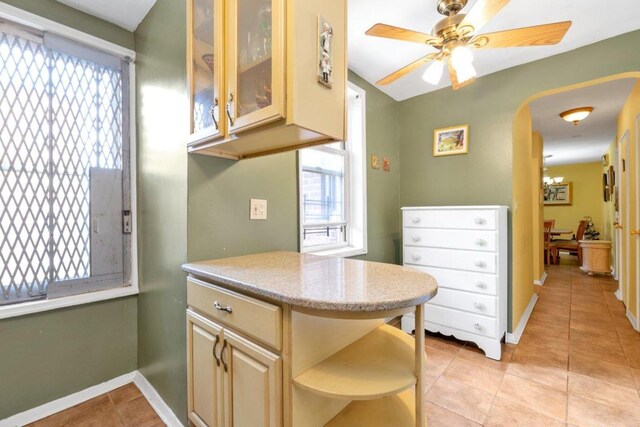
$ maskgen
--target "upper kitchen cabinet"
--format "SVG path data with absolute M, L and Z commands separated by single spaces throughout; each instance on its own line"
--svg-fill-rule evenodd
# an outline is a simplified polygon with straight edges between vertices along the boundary
M 347 75 L 346 46 L 346 1 L 336 0 L 189 0 L 188 72 L 191 103 L 191 134 L 188 146 L 190 152 L 237 159 L 257 156 L 345 139 L 346 129 L 346 97 Z

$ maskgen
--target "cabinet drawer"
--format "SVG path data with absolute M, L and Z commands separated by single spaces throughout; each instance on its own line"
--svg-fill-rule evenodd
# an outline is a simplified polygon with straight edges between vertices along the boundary
M 426 304 L 431 305 L 435 305 L 457 309 L 472 313 L 480 314 L 492 317 L 496 317 L 497 305 L 497 298 L 493 296 L 470 293 L 462 291 L 444 288 L 439 288 L 436 296 Z
M 216 320 L 220 321 L 229 326 L 279 350 L 282 348 L 281 326 L 282 322 L 282 312 L 280 307 L 192 278 L 187 278 L 187 299 L 188 305 Z M 229 308 L 231 312 L 226 311 L 225 308 Z
M 465 331 L 476 334 L 493 338 L 497 338 L 497 319 L 475 314 L 463 312 L 455 309 L 426 304 L 425 309 L 425 321 Z
M 403 223 L 404 227 L 421 227 L 434 228 L 457 229 L 484 230 L 495 230 L 497 222 L 497 214 L 495 210 L 403 210 Z
M 404 247 L 404 263 L 408 264 L 447 268 L 488 273 L 495 273 L 497 270 L 497 263 L 496 254 L 487 252 L 465 251 L 446 249 L 425 248 L 413 247 Z
M 457 230 L 453 230 L 426 228 L 416 228 L 406 227 L 403 231 L 403 239 L 404 245 L 443 248 L 473 250 L 480 251 L 495 252 L 497 247 L 497 236 L 495 231 Z
M 434 277 L 439 287 L 439 293 L 441 288 L 457 289 L 469 292 L 475 292 L 488 295 L 497 295 L 498 283 L 498 279 L 497 275 L 470 272 L 431 267 L 413 266 L 411 267 L 429 274 Z

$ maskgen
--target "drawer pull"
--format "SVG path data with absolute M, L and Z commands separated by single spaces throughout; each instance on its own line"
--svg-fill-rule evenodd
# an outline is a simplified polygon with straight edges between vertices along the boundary
M 415 217 L 413 218 L 412 219 L 412 223 L 416 224 L 420 223 L 421 219 L 420 217 Z
M 412 237 L 412 241 L 415 242 L 420 242 L 421 238 L 420 236 L 415 235 Z
M 485 310 L 485 306 L 482 304 L 478 302 L 475 302 L 474 305 L 475 308 L 479 310 L 483 311 Z
M 419 261 L 421 258 L 422 257 L 418 254 L 413 254 L 412 257 L 413 261 Z
M 225 373 L 226 372 L 228 371 L 228 365 L 224 357 L 225 351 L 227 347 L 227 342 L 225 338 L 223 341 L 223 346 L 220 353 L 220 359 L 223 365 Z
M 481 325 L 479 323 L 475 323 L 474 326 L 475 329 L 477 330 L 481 330 L 483 329 Z
M 478 282 L 477 284 L 476 282 L 476 287 L 480 288 L 481 289 L 486 289 L 487 285 L 486 284 L 482 282 Z
M 216 362 L 216 364 L 219 368 L 220 364 L 220 361 L 216 354 L 216 349 L 219 343 L 220 337 L 219 335 L 216 335 L 213 347 L 213 356 Z
M 232 309 L 231 306 L 229 306 L 223 307 L 218 301 L 214 301 L 214 306 L 217 310 L 221 311 L 225 311 L 230 314 L 232 313 Z
M 484 239 L 476 239 L 475 242 L 476 245 L 481 246 L 485 246 L 485 242 L 486 243 Z
M 482 268 L 486 267 L 486 263 L 483 261 L 477 261 L 476 260 L 475 265 L 478 267 Z
M 475 223 L 479 225 L 481 225 L 485 223 L 485 219 L 480 217 L 475 217 L 474 220 Z

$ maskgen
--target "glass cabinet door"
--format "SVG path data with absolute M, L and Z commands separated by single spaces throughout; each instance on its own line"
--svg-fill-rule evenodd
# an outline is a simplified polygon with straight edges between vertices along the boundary
M 222 37 L 222 26 L 223 20 L 221 4 L 221 0 L 189 0 L 188 17 L 188 69 L 191 103 L 191 135 L 190 142 L 205 140 L 223 134 L 223 128 L 225 122 L 220 98 L 224 55 Z
M 236 132 L 283 117 L 284 82 L 283 7 L 283 0 L 229 0 L 227 36 L 229 40 L 227 57 L 228 63 L 228 90 L 226 103 L 229 119 L 230 132 Z

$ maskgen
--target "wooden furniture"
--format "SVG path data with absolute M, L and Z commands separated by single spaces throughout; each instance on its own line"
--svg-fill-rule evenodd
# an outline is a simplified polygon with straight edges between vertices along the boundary
M 558 236 L 566 234 L 571 235 L 573 235 L 574 231 L 570 229 L 557 229 L 552 227 L 552 228 L 550 232 L 551 236 Z
M 426 304 L 424 328 L 430 331 L 454 336 L 459 339 L 474 342 L 485 352 L 486 356 L 497 360 L 501 358 L 501 341 L 506 332 L 507 320 L 508 251 L 507 230 L 507 206 L 454 206 L 450 207 L 402 207 L 403 221 L 403 261 L 405 265 L 430 274 L 437 280 L 439 287 L 438 295 Z M 402 329 L 408 332 L 422 324 L 410 313 L 402 317 Z
M 326 2 L 317 0 L 187 0 L 187 70 L 190 101 L 190 136 L 188 142 L 188 152 L 239 159 L 299 148 L 346 138 L 346 98 L 347 76 L 346 45 L 347 15 L 345 2 Z M 324 27 L 324 22 L 331 26 L 332 34 L 326 39 L 331 52 L 332 67 L 330 87 L 318 81 L 320 33 L 328 34 L 329 29 Z
M 384 319 L 410 312 L 422 323 L 424 318 L 423 304 L 437 292 L 437 285 L 432 276 L 401 266 L 288 252 L 275 252 L 187 264 L 182 267 L 189 275 L 187 279 L 187 304 L 188 413 L 190 424 L 197 426 L 351 426 L 426 426 L 426 417 L 423 397 L 425 392 L 424 377 L 425 361 L 424 334 L 417 334 L 415 338 L 384 323 Z
M 611 274 L 610 254 L 611 250 L 611 241 L 593 240 L 579 240 L 582 256 L 582 265 L 580 266 L 580 270 L 590 275 L 597 273 L 600 274 Z
M 554 221 L 549 221 L 545 220 L 543 225 L 544 229 L 544 249 L 546 264 L 549 265 L 556 262 L 559 256 L 557 246 L 551 242 L 551 233 Z
M 576 240 L 554 240 L 554 243 L 558 249 L 558 251 L 566 251 L 570 253 L 570 255 L 576 255 L 578 258 L 579 264 L 582 265 L 582 254 L 580 248 L 580 241 L 583 239 L 587 224 L 587 220 L 580 220 L 576 233 Z M 558 261 L 559 263 L 559 256 Z

